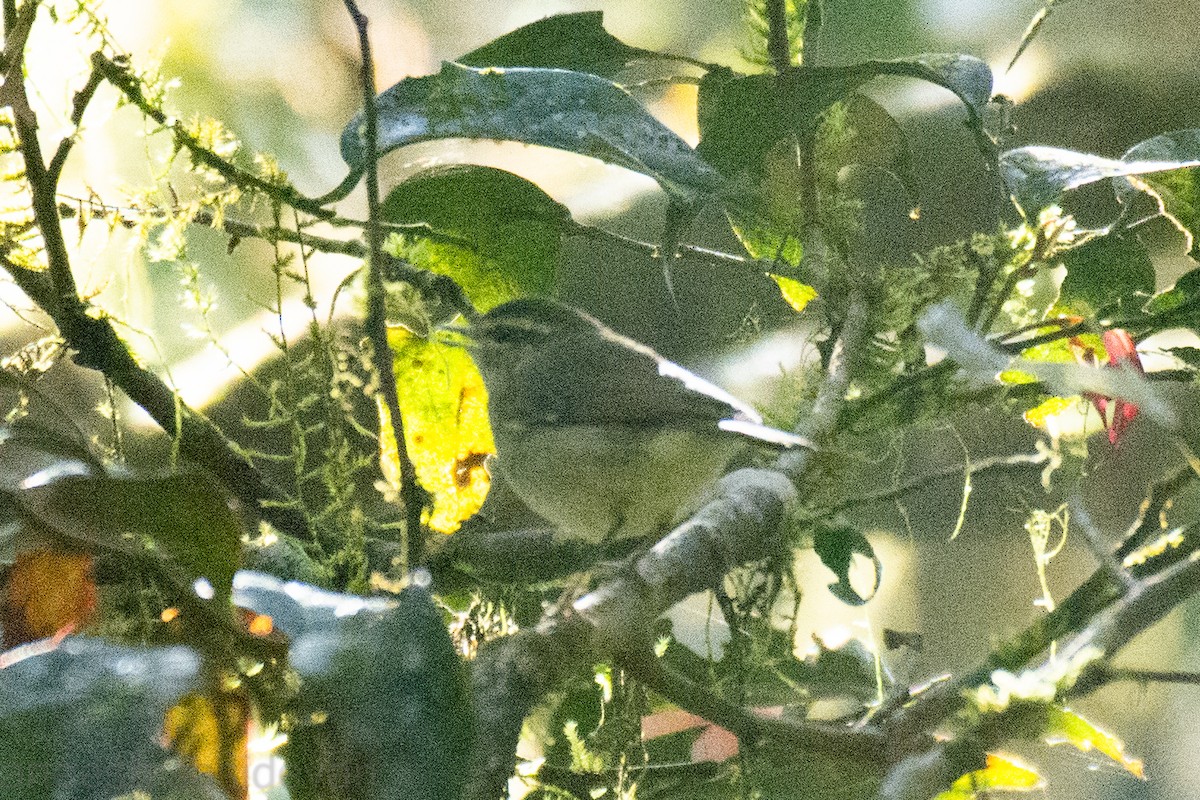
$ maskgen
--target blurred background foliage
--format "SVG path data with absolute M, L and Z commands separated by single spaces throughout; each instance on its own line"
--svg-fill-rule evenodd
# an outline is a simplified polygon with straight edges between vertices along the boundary
M 930 51 L 965 52 L 987 59 L 997 73 L 997 90 L 1013 99 L 1011 146 L 1038 142 L 1112 156 L 1157 133 L 1200 125 L 1195 3 L 1057 2 L 1037 39 L 1011 71 L 1004 70 L 1027 24 L 1041 6 L 1037 0 L 827 0 L 821 60 L 830 65 Z M 342 4 L 328 0 L 108 0 L 110 36 L 144 65 L 147 53 L 161 59 L 163 75 L 181 79 L 166 103 L 180 115 L 219 118 L 249 151 L 271 153 L 301 190 L 313 196 L 334 187 L 345 174 L 336 141 L 357 107 L 357 42 Z M 839 618 L 861 635 L 886 628 L 922 631 L 925 649 L 894 667 L 908 680 L 970 664 L 992 641 L 1029 623 L 1040 591 L 1024 521 L 1028 512 L 1003 485 L 979 488 L 964 536 L 949 544 L 961 482 L 950 480 L 902 508 L 877 515 L 878 549 L 885 565 L 882 593 L 862 609 L 847 610 L 821 588 L 829 577 L 813 556 L 800 559 L 807 595 L 801 607 L 801 638 Z M 80 285 L 120 319 L 141 357 L 167 371 L 188 402 L 209 409 L 239 439 L 243 375 L 277 352 L 266 331 L 280 328 L 261 308 L 275 298 L 272 247 L 259 241 L 228 248 L 226 236 L 194 226 L 186 234 L 186 259 L 195 272 L 136 250 L 137 231 L 91 229 L 81 235 Z M 777 328 L 791 314 L 768 285 L 747 291 L 744 281 L 706 266 L 676 270 L 674 307 L 659 268 L 633 253 L 572 239 L 564 249 L 557 293 L 674 358 L 697 366 L 748 397 L 754 378 L 779 372 L 797 339 L 769 339 L 769 349 L 715 358 L 745 336 L 745 326 Z M 738 0 L 490 1 L 362 0 L 371 25 L 380 89 L 437 66 L 536 18 L 562 12 L 603 8 L 607 30 L 631 45 L 685 54 L 747 71 L 748 35 Z M 875 248 L 884 258 L 900 258 L 1016 217 L 995 200 L 994 177 L 985 174 L 952 96 L 927 84 L 890 80 L 872 83 L 867 92 L 899 118 L 909 136 L 920 187 L 921 219 L 881 226 Z M 1194 728 L 1200 701 L 1189 688 L 1120 685 L 1088 698 L 1083 711 L 1115 728 L 1148 763 L 1149 782 L 1139 783 L 1115 767 L 1085 771 L 1079 753 L 1036 754 L 1059 797 L 1187 798 L 1200 795 Z M 510 144 L 454 141 L 404 148 L 384 161 L 384 189 L 403 176 L 439 163 L 470 162 L 502 167 L 536 182 L 580 219 L 652 242 L 660 236 L 665 202 L 650 179 L 567 154 Z M 135 110 L 115 107 L 115 93 L 105 85 L 90 111 L 78 154 L 71 159 L 64 185 L 117 205 L 168 175 L 182 186 L 190 177 L 167 165 L 171 143 L 150 135 Z M 42 24 L 35 32 L 28 63 L 45 108 L 40 124 L 49 131 L 66 129 L 70 94 L 87 67 L 87 48 L 61 30 Z M 1124 662 L 1157 668 L 1197 669 L 1200 615 L 1194 607 L 1181 609 L 1126 654 Z M 947 420 L 945 429 L 901 445 L 912 452 L 986 442 L 998 450 L 1029 449 L 1034 434 L 1020 425 L 1004 431 L 974 420 Z M 636 91 L 652 111 L 690 142 L 696 142 L 694 85 Z M 105 436 L 101 386 L 66 369 L 48 376 L 87 428 Z M 322 255 L 310 264 L 319 315 L 329 314 L 334 288 L 358 265 L 347 257 Z M 1164 287 L 1186 268 L 1179 236 L 1163 224 L 1146 231 Z M 1049 588 L 1061 598 L 1091 569 L 1088 555 L 1070 542 L 1049 570 Z M 0 308 L 5 353 L 39 335 L 27 314 Z M 310 320 L 297 295 L 285 303 L 284 329 L 299 337 Z M 1113 210 L 1080 191 L 1076 211 L 1085 223 L 1101 223 Z M 733 248 L 716 220 L 700 221 L 688 239 Z M 677 609 L 676 622 L 701 631 L 708 622 L 706 604 Z M 361 191 L 341 206 L 346 216 L 366 216 Z M 28 307 L 13 287 L 2 285 L 0 297 L 18 310 Z M 881 197 L 880 214 L 891 217 L 901 198 Z M 1136 464 L 1113 469 L 1136 489 Z M 149 453 L 163 453 L 162 436 L 146 438 Z M 138 424 L 139 412 L 125 407 L 124 418 Z M 335 311 L 355 314 L 353 302 Z

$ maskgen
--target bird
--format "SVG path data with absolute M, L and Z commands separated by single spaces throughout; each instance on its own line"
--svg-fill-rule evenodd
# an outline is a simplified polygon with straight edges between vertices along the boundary
M 647 346 L 616 332 L 585 312 L 547 297 L 527 297 L 508 301 L 475 318 L 467 329 L 467 347 L 487 389 L 489 419 L 497 451 L 497 472 L 527 507 L 550 523 L 561 537 L 598 544 L 635 537 L 654 537 L 696 506 L 740 449 L 750 444 L 776 449 L 816 447 L 803 437 L 766 426 L 755 410 L 726 391 L 666 359 Z

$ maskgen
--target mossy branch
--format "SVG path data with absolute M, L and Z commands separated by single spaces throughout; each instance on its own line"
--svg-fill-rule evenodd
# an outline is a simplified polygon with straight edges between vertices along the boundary
M 307 539 L 310 534 L 302 517 L 277 505 L 288 500 L 257 471 L 207 418 L 188 408 L 158 376 L 140 365 L 108 319 L 79 297 L 57 207 L 59 173 L 71 146 L 65 141 L 59 145 L 50 166 L 44 160 L 37 134 L 37 121 L 29 105 L 23 80 L 24 36 L 13 36 L 13 31 L 28 31 L 28 25 L 10 24 L 36 13 L 37 3 L 28 2 L 17 13 L 10 2 L 4 6 L 10 34 L 6 44 L 7 72 L 14 77 L 3 84 L 13 105 L 35 222 L 44 242 L 47 269 L 45 273 L 30 271 L 0 255 L 0 262 L 23 291 L 50 315 L 79 364 L 101 372 L 167 431 L 177 434 L 183 455 L 208 470 L 251 510 L 287 533 Z M 86 88 L 76 99 L 74 119 L 78 125 L 93 89 Z
M 256 191 L 318 218 L 327 219 L 335 215 L 335 211 L 323 207 L 319 201 L 303 195 L 290 185 L 270 182 L 252 173 L 242 170 L 203 145 L 197 138 L 188 132 L 180 121 L 171 118 L 145 95 L 141 83 L 127 65 L 111 59 L 99 51 L 92 55 L 92 64 L 97 73 L 117 89 L 147 117 L 158 123 L 171 133 L 177 145 L 190 153 L 195 162 L 218 173 L 230 184 Z

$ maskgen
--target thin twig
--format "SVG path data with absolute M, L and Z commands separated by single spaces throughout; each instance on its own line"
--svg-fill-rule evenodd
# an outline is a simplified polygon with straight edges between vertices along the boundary
M 886 744 L 879 730 L 868 724 L 856 728 L 830 723 L 767 718 L 756 715 L 741 706 L 730 703 L 712 692 L 673 672 L 662 667 L 662 662 L 655 657 L 636 660 L 618 659 L 620 665 L 641 682 L 682 708 L 722 727 L 736 735 L 743 746 L 752 746 L 761 742 L 769 742 L 777 746 L 788 746 L 873 764 L 880 764 L 884 761 Z
M 43 239 L 48 269 L 42 274 L 17 266 L 4 257 L 0 262 L 21 290 L 50 315 L 80 365 L 101 372 L 154 419 L 166 431 L 177 431 L 182 452 L 191 460 L 211 471 L 247 508 L 286 533 L 308 540 L 309 530 L 303 518 L 285 505 L 290 500 L 264 478 L 207 418 L 183 406 L 176 394 L 156 375 L 140 365 L 118 334 L 108 318 L 98 315 L 78 295 L 57 206 L 57 174 L 51 172 L 44 163 L 37 135 L 36 120 L 30 112 L 15 114 L 36 225 Z M 3 86 L 27 110 L 28 104 L 23 78 L 23 49 L 14 49 L 15 39 L 11 34 L 18 15 L 12 3 L 5 1 L 5 18 L 10 35 L 6 44 L 10 73 L 14 78 Z M 21 14 L 34 12 L 38 3 L 30 2 L 21 7 Z
M 1191 464 L 1185 464 L 1158 480 L 1151 488 L 1127 534 L 1117 548 L 1114 555 L 1116 559 L 1123 560 L 1154 535 L 1161 532 L 1160 517 L 1163 510 L 1171 500 L 1198 477 Z
M 919 695 L 912 703 L 895 711 L 887 720 L 878 720 L 895 746 L 922 738 L 939 722 L 962 708 L 968 691 L 989 681 L 994 670 L 1017 672 L 1044 653 L 1051 643 L 1073 636 L 1073 640 L 1058 652 L 1059 659 L 1068 659 L 1086 646 L 1095 646 L 1109 657 L 1200 587 L 1200 542 L 1187 536 L 1181 546 L 1129 568 L 1135 584 L 1114 579 L 1105 568 L 1096 571 L 1051 612 L 1040 617 L 1022 633 L 995 648 L 978 666 Z M 1077 694 L 1090 690 L 1100 676 L 1094 675 L 1074 688 Z
M 1132 575 L 1123 567 L 1119 558 L 1114 554 L 1112 546 L 1098 529 L 1080 498 L 1074 496 L 1069 503 L 1072 518 L 1082 532 L 1090 550 L 1102 569 L 1114 580 L 1125 585 L 1126 589 L 1131 589 L 1136 582 Z
M 1142 683 L 1165 683 L 1195 685 L 1200 686 L 1200 673 L 1186 671 L 1125 668 L 1108 667 L 1103 670 L 1103 679 L 1109 682 L 1120 681 L 1132 681 Z
M 994 470 L 1023 469 L 1043 465 L 1047 459 L 1047 455 L 1043 453 L 1020 453 L 1004 456 L 998 456 L 947 466 L 913 478 L 895 487 L 849 498 L 832 505 L 819 507 L 821 517 L 853 507 L 875 502 L 890 501 L 944 479 L 966 475 L 973 476 Z
M 270 182 L 254 174 L 238 168 L 202 144 L 188 132 L 180 121 L 171 119 L 144 95 L 142 85 L 126 66 L 110 59 L 102 53 L 97 52 L 92 55 L 92 63 L 96 71 L 118 90 L 146 116 L 170 131 L 178 145 L 187 149 L 196 162 L 218 173 L 228 182 L 243 188 L 255 190 L 319 218 L 327 218 L 333 216 L 335 212 L 322 206 L 320 202 L 303 195 L 290 185 Z
M 70 120 L 76 130 L 61 140 L 51 161 L 47 171 L 52 180 L 57 184 L 68 156 L 76 141 L 85 111 L 100 84 L 103 80 L 103 76 L 94 69 L 90 74 L 87 82 L 73 97 L 73 108 Z
M 406 516 L 403 544 L 410 569 L 422 562 L 423 554 L 422 516 L 427 496 L 418 481 L 415 467 L 408 453 L 398 396 L 391 349 L 388 338 L 386 316 L 386 291 L 383 279 L 384 258 L 382 248 L 377 152 L 378 111 L 376 101 L 373 59 L 368 34 L 368 19 L 359 9 L 355 0 L 343 0 L 357 29 L 361 59 L 360 75 L 365 117 L 364 132 L 366 155 L 366 184 L 368 211 L 366 231 L 368 252 L 366 285 L 368 306 L 364 324 L 372 346 L 373 365 L 379 378 L 378 390 L 388 410 L 398 458 L 401 484 L 400 493 Z

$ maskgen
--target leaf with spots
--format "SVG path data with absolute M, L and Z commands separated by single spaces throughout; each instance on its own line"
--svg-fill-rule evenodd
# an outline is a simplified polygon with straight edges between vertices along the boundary
M 389 331 L 407 451 L 422 486 L 433 496 L 433 506 L 425 522 L 433 530 L 450 533 L 480 508 L 492 483 L 485 464 L 488 456 L 496 451 L 487 417 L 487 393 L 481 378 L 465 349 L 419 337 L 400 327 Z M 386 404 L 379 402 L 382 470 L 393 490 L 400 490 L 400 471 L 396 445 Z
M 544 146 L 588 156 L 650 176 L 672 196 L 686 206 L 723 188 L 722 178 L 686 142 L 652 116 L 622 88 L 599 76 L 566 70 L 537 68 L 474 68 L 447 62 L 437 75 L 405 79 L 378 95 L 378 155 L 415 142 L 453 138 L 473 138 L 513 141 Z M 364 118 L 361 113 L 346 125 L 341 138 L 341 154 L 352 169 L 361 170 L 367 157 L 363 137 Z

